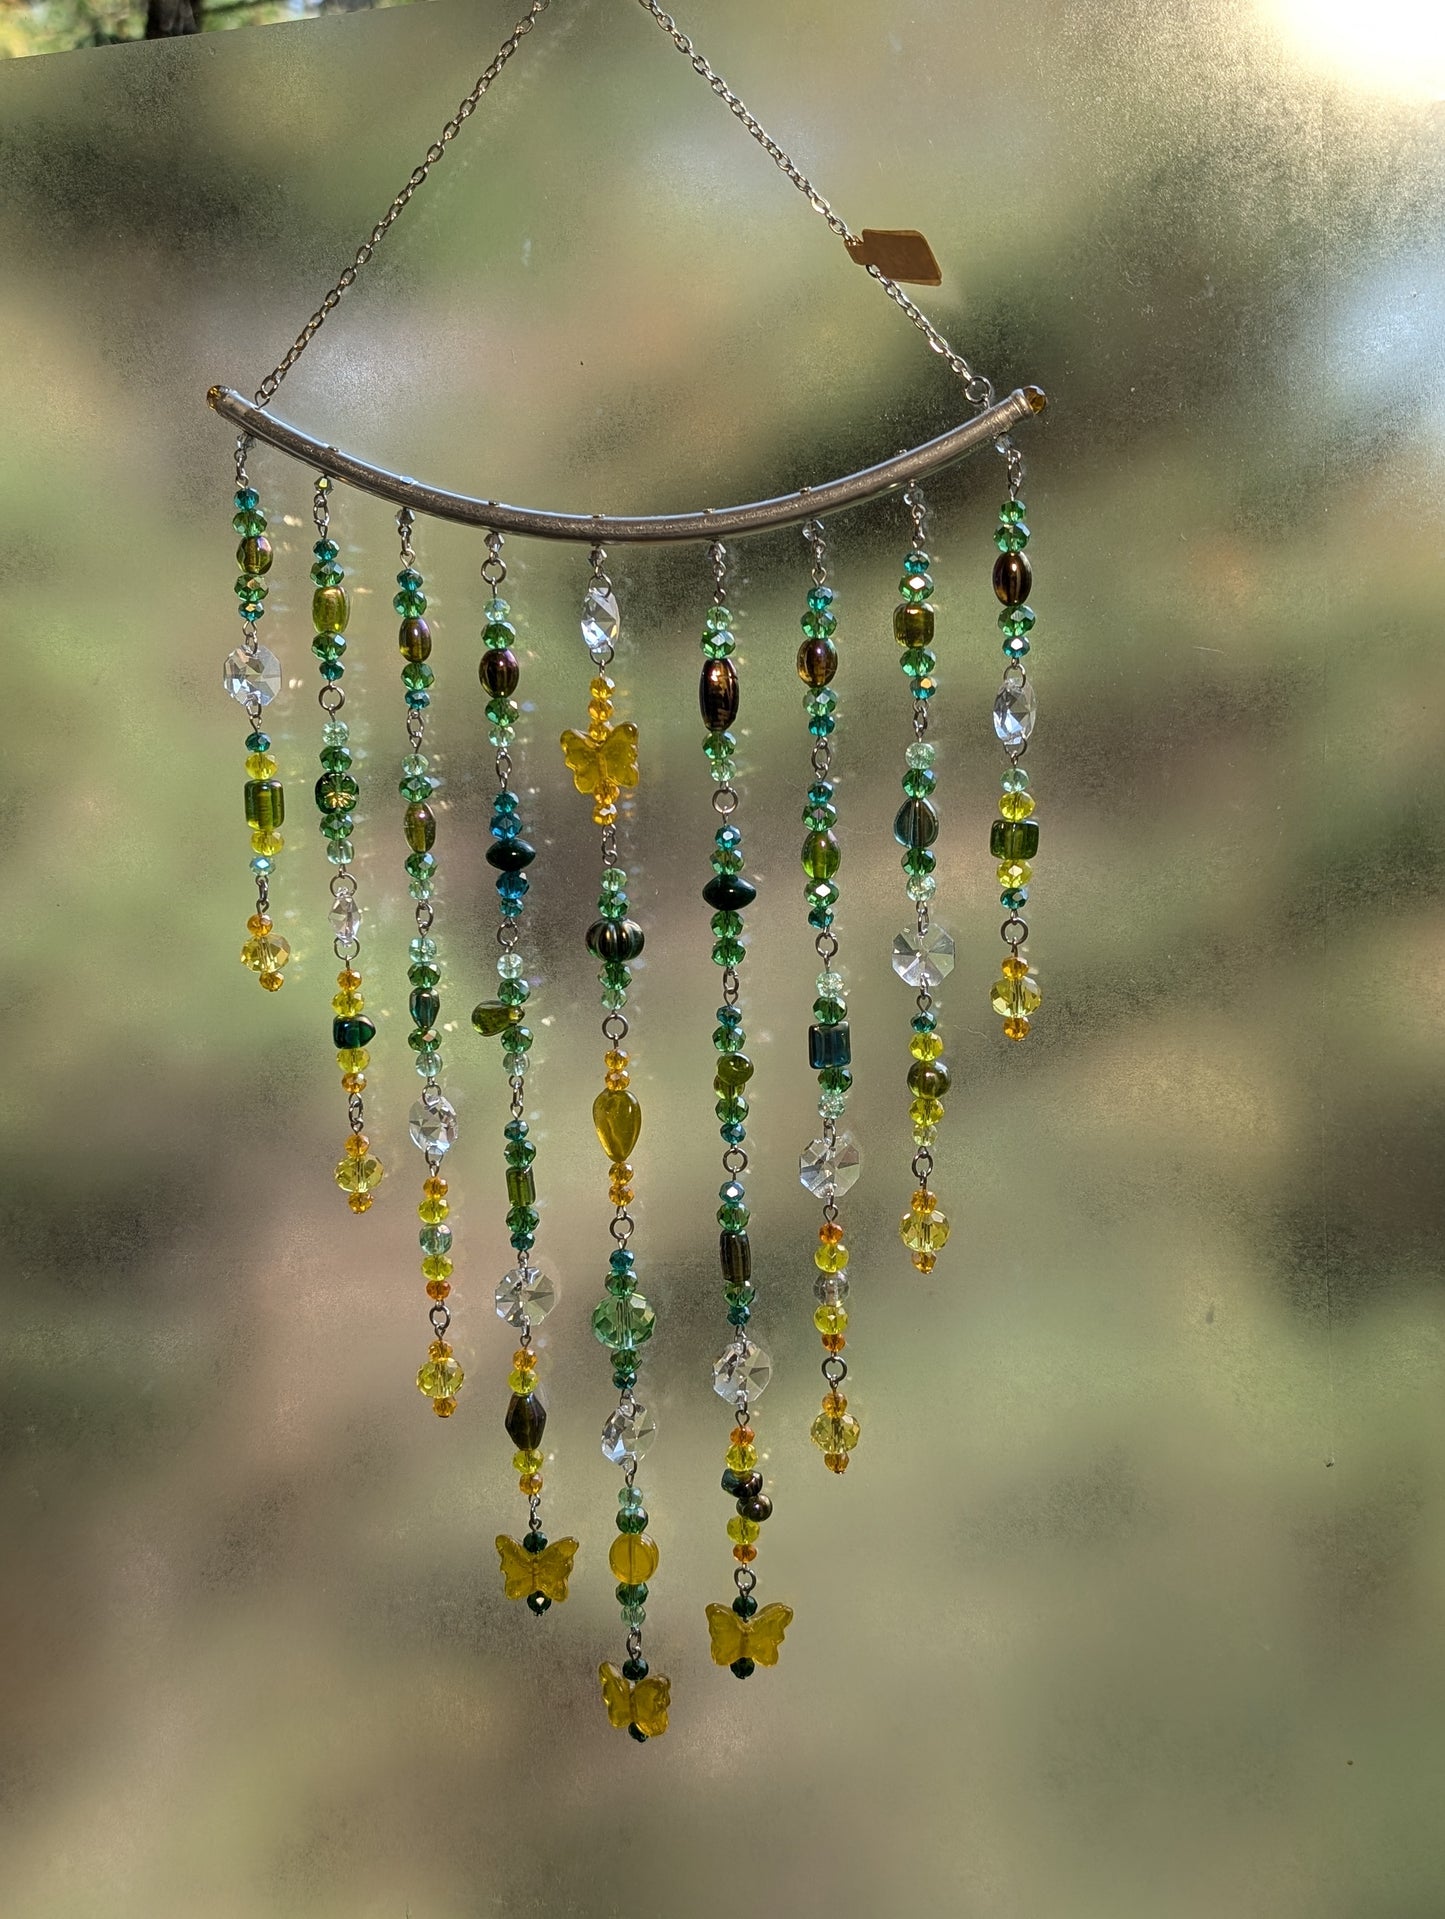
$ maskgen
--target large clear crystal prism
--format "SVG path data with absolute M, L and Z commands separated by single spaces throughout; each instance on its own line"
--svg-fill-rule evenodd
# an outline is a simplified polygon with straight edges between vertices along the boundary
M 844 1131 L 836 1134 L 831 1144 L 824 1138 L 814 1139 L 800 1156 L 800 1182 L 808 1192 L 827 1201 L 847 1193 L 856 1182 L 861 1170 L 859 1149 L 851 1133 Z
M 455 1109 L 449 1101 L 438 1095 L 429 1101 L 421 1099 L 412 1106 L 409 1116 L 409 1131 L 413 1144 L 424 1153 L 446 1154 L 457 1138 L 457 1122 Z
M 549 1314 L 556 1302 L 557 1289 L 552 1279 L 540 1269 L 524 1263 L 508 1272 L 497 1286 L 494 1297 L 497 1316 L 512 1326 L 520 1326 L 525 1321 L 536 1325 Z
M 732 1402 L 744 1391 L 751 1400 L 762 1394 L 771 1379 L 772 1363 L 768 1353 L 749 1339 L 742 1337 L 726 1347 L 713 1364 L 713 1388 L 722 1399 Z
M 629 1458 L 640 1460 L 650 1448 L 656 1435 L 656 1422 L 646 1407 L 634 1402 L 630 1409 L 620 1405 L 609 1417 L 601 1432 L 601 1448 L 604 1458 L 614 1465 L 624 1465 Z
M 892 963 L 895 971 L 908 986 L 933 988 L 952 972 L 955 962 L 955 943 L 952 935 L 941 928 L 931 927 L 920 935 L 913 927 L 902 930 L 894 937 Z
M 993 722 L 997 736 L 1006 748 L 1023 746 L 1033 734 L 1036 718 L 1036 700 L 1032 684 L 1008 675 L 1001 687 L 993 705 Z
M 223 664 L 222 687 L 229 695 L 243 705 L 254 703 L 264 708 L 280 693 L 281 673 L 278 658 L 267 648 L 258 644 L 253 651 L 240 646 L 228 654 Z
M 607 653 L 616 643 L 620 630 L 620 613 L 615 594 L 608 588 L 599 584 L 592 584 L 584 599 L 581 622 L 581 635 L 590 654 L 596 659 Z

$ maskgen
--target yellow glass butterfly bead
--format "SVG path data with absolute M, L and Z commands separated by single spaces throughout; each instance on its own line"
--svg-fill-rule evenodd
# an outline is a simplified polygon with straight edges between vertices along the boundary
M 577 791 L 594 799 L 594 822 L 604 824 L 613 817 L 620 788 L 635 788 L 639 779 L 637 751 L 639 734 L 634 722 L 623 722 L 609 728 L 596 720 L 586 736 L 570 729 L 561 736 L 563 756 Z
M 533 1551 L 505 1535 L 497 1535 L 495 1541 L 507 1599 L 526 1599 L 534 1612 L 541 1613 L 552 1603 L 562 1603 L 568 1597 L 568 1583 L 579 1544 L 575 1538 L 558 1539 Z
M 667 1730 L 670 1701 L 670 1679 L 661 1675 L 648 1675 L 636 1683 L 624 1677 L 619 1668 L 604 1662 L 599 1669 L 602 1696 L 612 1727 L 626 1730 L 639 1742 L 660 1736 Z
M 757 1664 L 776 1665 L 786 1629 L 794 1617 L 793 1608 L 779 1602 L 773 1602 L 745 1620 L 729 1607 L 714 1603 L 706 1607 L 711 1655 L 714 1663 L 731 1668 L 739 1678 L 749 1676 Z

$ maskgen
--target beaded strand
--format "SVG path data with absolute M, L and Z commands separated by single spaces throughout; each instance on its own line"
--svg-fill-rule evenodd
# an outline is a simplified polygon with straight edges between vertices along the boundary
M 608 1161 L 612 1241 L 603 1297 L 592 1314 L 592 1332 L 610 1356 L 617 1403 L 602 1427 L 601 1451 L 624 1474 L 609 1562 L 626 1637 L 626 1657 L 620 1668 L 604 1661 L 598 1672 L 610 1722 L 641 1742 L 666 1730 L 670 1682 L 650 1674 L 642 1643 L 649 1583 L 660 1560 L 637 1477 L 638 1466 L 656 1436 L 655 1420 L 636 1392 L 640 1351 L 653 1336 L 656 1312 L 636 1285 L 636 1256 L 629 1244 L 635 1232 L 633 1151 L 641 1134 L 642 1108 L 630 1089 L 630 1055 L 622 1048 L 630 1030 L 626 1012 L 632 963 L 644 950 L 643 928 L 630 916 L 626 872 L 618 863 L 617 820 L 621 789 L 638 785 L 638 729 L 633 721 L 613 722 L 615 684 L 607 672 L 621 628 L 617 604 L 600 545 L 591 552 L 591 573 L 580 630 L 596 670 L 590 682 L 586 733 L 564 732 L 560 743 L 576 789 L 591 799 L 593 823 L 601 829 L 601 882 L 597 917 L 585 933 L 588 951 L 599 963 L 605 1080 L 591 1107 L 594 1129 Z
M 1022 950 L 1030 929 L 1020 913 L 1026 904 L 1040 834 L 1028 774 L 1021 763 L 1035 726 L 1037 701 L 1024 663 L 1036 617 L 1028 601 L 1033 569 L 1025 551 L 1030 535 L 1020 494 L 1024 459 L 1010 441 L 1005 448 L 1010 492 L 1000 507 L 995 539 L 998 555 L 993 568 L 993 587 L 1002 608 L 998 619 L 1007 666 L 993 709 L 994 728 L 1009 763 L 1001 781 L 999 814 L 990 831 L 989 852 L 996 860 L 1001 904 L 1008 912 L 1000 933 L 1009 950 L 991 993 L 992 1009 L 1003 1017 L 1003 1035 L 1015 1043 L 1026 1037 L 1043 996 Z
M 811 747 L 811 779 L 802 816 L 807 831 L 800 854 L 805 875 L 804 896 L 820 965 L 808 1036 L 808 1064 L 818 1077 L 821 1130 L 800 1155 L 800 1179 L 806 1190 L 823 1201 L 815 1263 L 813 1322 L 823 1342 L 824 1397 L 809 1432 L 828 1469 L 839 1476 L 846 1471 L 862 1430 L 842 1389 L 849 1369 L 842 1355 L 846 1343 L 849 1254 L 839 1222 L 839 1200 L 859 1177 L 860 1156 L 851 1132 L 839 1129 L 851 1083 L 851 1037 L 844 976 L 836 967 L 839 944 L 833 928 L 840 891 L 836 878 L 841 863 L 832 764 L 838 700 L 831 686 L 838 667 L 836 597 L 827 582 L 825 541 L 821 522 L 811 521 L 803 530 L 813 558 L 813 580 L 801 624 L 803 635 L 796 666 L 806 689 L 804 707 Z
M 936 890 L 934 844 L 939 834 L 939 818 L 931 797 L 936 788 L 935 747 L 927 739 L 935 680 L 933 584 L 926 550 L 926 510 L 921 492 L 913 486 L 904 495 L 913 523 L 914 543 L 904 562 L 900 601 L 892 620 L 913 705 L 913 739 L 906 751 L 902 803 L 894 819 L 894 837 L 901 846 L 907 894 L 914 907 L 915 923 L 894 937 L 893 970 L 916 991 L 907 1081 L 914 1148 L 912 1171 L 916 1184 L 899 1233 L 916 1270 L 931 1273 L 951 1228 L 929 1185 L 934 1163 L 932 1150 L 949 1083 L 932 990 L 954 969 L 955 953 L 953 936 L 931 923 L 930 905 Z
M 223 662 L 222 688 L 246 710 L 250 729 L 246 738 L 244 809 L 252 849 L 251 868 L 256 887 L 256 908 L 248 920 L 240 957 L 266 991 L 279 991 L 290 956 L 289 943 L 275 931 L 270 911 L 269 883 L 274 861 L 285 843 L 279 830 L 285 818 L 285 798 L 269 736 L 261 728 L 262 712 L 280 690 L 280 665 L 275 655 L 258 641 L 257 625 L 264 615 L 268 573 L 274 558 L 258 493 L 248 480 L 245 461 L 248 442 L 242 437 L 236 447 L 233 531 L 239 536 L 236 557 L 240 572 L 234 586 L 243 630 L 242 642 Z
M 375 1024 L 364 1015 L 363 980 L 359 967 L 361 914 L 352 870 L 354 814 L 360 791 L 351 771 L 348 724 L 338 717 L 346 701 L 342 685 L 350 607 L 337 545 L 330 537 L 329 493 L 333 482 L 323 474 L 314 483 L 313 516 L 317 537 L 313 547 L 312 650 L 318 662 L 321 683 L 317 698 L 324 715 L 319 776 L 314 791 L 328 860 L 335 869 L 331 880 L 333 948 L 342 965 L 332 1003 L 332 1038 L 347 1100 L 349 1134 L 334 1176 L 354 1214 L 367 1212 L 384 1173 L 381 1163 L 371 1152 L 364 1128 L 363 1096 Z

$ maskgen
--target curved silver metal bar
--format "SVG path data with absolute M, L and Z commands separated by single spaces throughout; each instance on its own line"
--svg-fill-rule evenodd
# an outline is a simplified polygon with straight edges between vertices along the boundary
M 446 491 L 381 469 L 313 438 L 251 403 L 233 389 L 212 386 L 207 395 L 210 406 L 251 439 L 268 444 L 314 469 L 421 515 L 508 533 L 594 545 L 718 540 L 802 522 L 865 501 L 937 471 L 1007 433 L 1013 426 L 1043 411 L 1047 400 L 1039 387 L 1023 387 L 956 428 L 898 456 L 824 484 L 751 504 L 672 515 L 633 517 L 561 513 L 514 506 Z

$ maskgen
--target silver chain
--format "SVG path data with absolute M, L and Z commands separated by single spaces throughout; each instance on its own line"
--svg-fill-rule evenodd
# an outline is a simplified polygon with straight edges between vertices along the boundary
M 267 405 L 293 366 L 371 258 L 376 248 L 416 193 L 481 100 L 551 1 L 533 0 L 525 16 L 517 22 L 491 62 L 464 99 L 362 245 L 276 367 L 268 374 L 255 395 L 256 405 Z
M 814 209 L 845 244 L 858 238 L 841 218 L 696 47 L 657 0 L 639 0 L 692 66 Z M 993 384 L 956 351 L 904 290 L 872 264 L 866 270 L 925 338 L 931 350 L 944 359 L 953 373 L 963 382 L 967 399 L 979 410 L 991 405 L 994 395 Z

